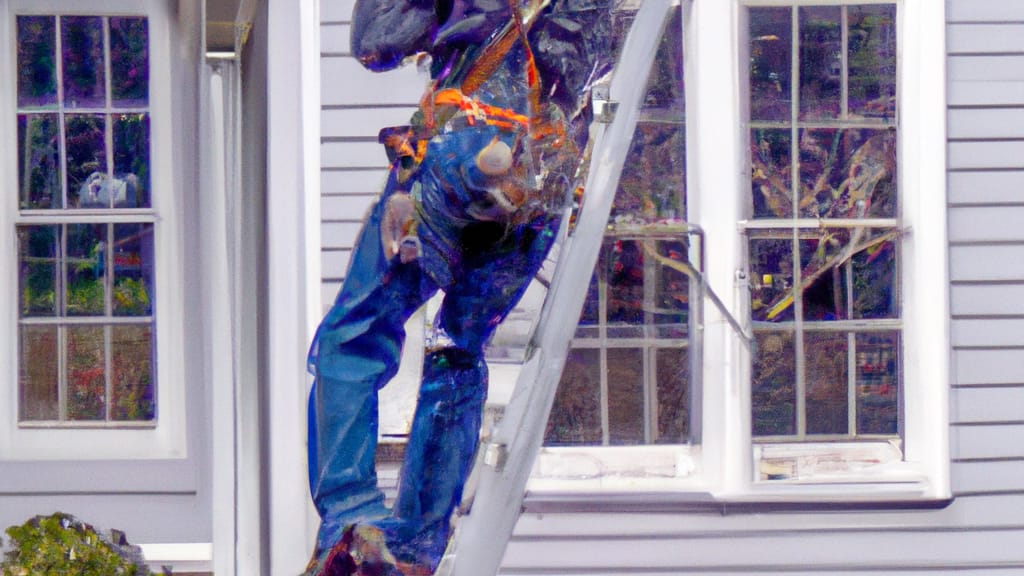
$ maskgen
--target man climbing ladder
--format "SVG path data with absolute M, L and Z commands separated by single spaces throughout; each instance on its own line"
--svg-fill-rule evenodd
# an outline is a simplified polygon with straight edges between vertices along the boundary
M 352 49 L 371 71 L 389 70 L 418 53 L 430 54 L 432 81 L 408 127 L 387 128 L 380 134 L 392 164 L 384 190 L 364 225 L 343 287 L 319 329 L 309 356 L 315 383 L 310 399 L 309 458 L 310 487 L 322 522 L 309 574 L 433 574 L 449 539 L 451 514 L 457 505 L 476 450 L 488 379 L 482 349 L 498 324 L 518 301 L 551 247 L 567 202 L 578 183 L 578 168 L 588 140 L 590 83 L 608 70 L 608 6 L 601 0 L 556 0 L 520 4 L 518 0 L 441 0 L 437 3 L 405 0 L 357 0 L 353 16 Z M 407 318 L 440 288 L 445 294 L 424 362 L 423 377 L 395 504 L 388 510 L 377 487 L 374 461 L 377 436 L 377 392 L 397 371 Z

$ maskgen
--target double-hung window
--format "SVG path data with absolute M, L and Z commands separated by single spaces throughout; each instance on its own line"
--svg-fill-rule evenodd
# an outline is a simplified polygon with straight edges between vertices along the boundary
M 534 492 L 631 486 L 712 493 L 723 499 L 927 499 L 948 497 L 948 321 L 945 219 L 943 6 L 926 0 L 740 0 L 717 2 L 687 0 L 670 20 L 649 80 L 649 92 L 548 428 L 547 444 L 534 475 Z M 658 480 L 638 485 L 631 477 Z
M 13 3 L 3 18 L 5 53 L 12 55 L 0 70 L 11 82 L 4 82 L 2 160 L 0 164 L 0 220 L 10 244 L 4 244 L 0 265 L 11 299 L 4 302 L 3 353 L 11 359 L 2 380 L 3 402 L 14 424 L 3 433 L 3 454 L 61 458 L 161 457 L 183 454 L 183 391 L 172 367 L 180 364 L 180 332 L 173 311 L 182 294 L 176 287 L 176 206 L 168 161 L 171 153 L 167 70 L 155 56 L 165 56 L 167 32 L 162 18 L 150 16 L 147 5 L 117 7 L 104 2 L 94 7 L 119 10 L 87 12 L 69 2 Z

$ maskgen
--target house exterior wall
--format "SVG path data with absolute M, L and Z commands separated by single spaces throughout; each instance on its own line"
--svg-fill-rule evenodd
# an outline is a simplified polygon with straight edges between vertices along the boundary
M 1001 576 L 1024 573 L 1024 376 L 1024 168 L 1024 4 L 1016 0 L 947 0 L 949 288 L 952 300 L 951 439 L 953 500 L 946 506 L 814 506 L 690 504 L 610 508 L 601 504 L 565 509 L 527 505 L 505 557 L 502 575 L 582 574 L 828 574 L 838 576 L 871 574 Z M 383 76 L 367 72 L 349 55 L 348 38 L 352 2 L 323 1 L 321 10 L 322 90 L 322 301 L 326 310 L 340 285 L 362 217 L 378 193 L 385 177 L 386 159 L 375 137 L 381 127 L 405 123 L 425 81 L 410 66 Z M 946 351 L 936 351 L 933 361 L 947 362 Z
M 0 530 L 40 514 L 47 515 L 59 511 L 75 515 L 100 529 L 116 528 L 124 531 L 133 544 L 200 544 L 199 551 L 207 556 L 212 538 L 210 478 L 209 380 L 204 376 L 203 355 L 202 309 L 191 307 L 185 311 L 184 323 L 198 330 L 183 343 L 186 362 L 175 381 L 166 385 L 184 388 L 187 444 L 180 457 L 108 460 L 83 456 L 75 460 L 0 460 Z M 174 159 L 173 183 L 164 189 L 181 194 L 180 208 L 183 214 L 196 214 L 200 191 L 199 154 L 195 143 L 200 132 L 199 102 L 201 91 L 202 25 L 202 4 L 199 0 L 167 1 L 160 4 L 168 23 L 170 53 L 169 72 L 173 87 L 174 149 L 163 152 Z M 200 257 L 185 263 L 186 279 L 181 287 L 183 300 L 197 303 L 201 297 Z M 191 221 L 184 228 L 189 231 L 180 241 L 182 251 L 193 255 L 201 252 L 197 237 L 198 224 Z M 4 59 L 10 55 L 6 45 L 0 52 Z M 0 11 L 8 11 L 7 1 L 2 1 Z

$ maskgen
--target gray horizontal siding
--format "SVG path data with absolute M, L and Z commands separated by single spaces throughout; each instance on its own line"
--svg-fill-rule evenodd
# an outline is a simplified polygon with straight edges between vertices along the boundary
M 949 200 L 952 205 L 971 204 L 1018 204 L 1024 201 L 1021 192 L 1024 188 L 1024 170 L 1016 171 L 979 171 L 957 171 L 949 174 Z
M 6 496 L 0 494 L 0 517 L 4 522 L 3 527 L 16 523 L 21 523 L 34 516 L 63 512 L 74 515 L 103 530 L 115 528 L 124 531 L 132 543 L 207 543 L 212 541 L 211 524 L 209 520 L 209 510 L 204 508 L 194 494 L 166 494 L 162 493 L 132 494 L 109 492 L 90 494 L 87 499 L 75 494 L 46 494 Z
M 1015 349 L 977 349 L 973 350 L 956 350 L 954 358 L 954 382 L 959 386 L 988 386 L 1011 385 L 1024 385 L 1024 351 Z
M 949 23 L 978 22 L 994 22 L 998 23 L 1011 22 L 1024 22 L 1024 4 L 1018 0 L 947 0 L 947 19 Z

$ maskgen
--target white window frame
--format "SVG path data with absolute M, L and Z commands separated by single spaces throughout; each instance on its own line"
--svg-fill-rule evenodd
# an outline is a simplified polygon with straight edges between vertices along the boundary
M 13 47 L 16 40 L 16 15 L 93 15 L 104 16 L 135 15 L 149 18 L 150 81 L 149 98 L 152 185 L 152 210 L 155 215 L 155 294 L 157 413 L 155 427 L 91 427 L 43 428 L 18 425 L 18 314 L 16 297 L 6 298 L 0 304 L 0 403 L 0 460 L 69 460 L 176 459 L 187 457 L 186 443 L 184 325 L 185 262 L 183 249 L 184 229 L 184 191 L 180 157 L 184 149 L 175 142 L 174 110 L 171 64 L 174 54 L 171 39 L 172 7 L 161 0 L 100 0 L 86 3 L 63 0 L 0 0 L 0 46 Z M 16 194 L 0 194 L 0 293 L 18 295 L 15 226 L 21 222 Z M 0 92 L 0 190 L 16 187 L 16 82 L 10 81 Z M 5 49 L 0 64 L 0 77 L 15 79 L 17 50 Z
M 530 497 L 548 502 L 578 501 L 579 495 L 643 491 L 655 499 L 706 501 L 707 494 L 721 502 L 885 502 L 942 501 L 951 497 L 949 465 L 949 406 L 950 353 L 946 212 L 945 6 L 933 0 L 893 0 L 897 5 L 900 110 L 898 171 L 903 235 L 901 250 L 903 374 L 902 450 L 887 442 L 803 442 L 760 444 L 751 435 L 750 350 L 722 313 L 706 302 L 704 307 L 702 413 L 699 445 L 559 448 L 543 448 L 529 485 Z M 705 278 L 735 318 L 749 325 L 749 290 L 746 283 L 745 238 L 740 227 L 750 186 L 746 109 L 744 47 L 746 6 L 792 6 L 787 0 L 682 0 L 686 79 L 688 220 L 706 231 Z M 839 469 L 810 471 L 793 480 L 757 481 L 757 460 L 762 453 L 807 461 L 825 457 L 839 460 Z M 877 3 L 870 0 L 794 0 L 798 6 Z

